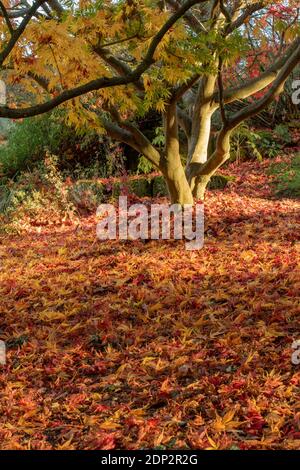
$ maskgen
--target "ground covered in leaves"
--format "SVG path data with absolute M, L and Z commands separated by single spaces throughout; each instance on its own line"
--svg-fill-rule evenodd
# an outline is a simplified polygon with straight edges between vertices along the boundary
M 206 237 L 204 250 L 188 253 L 181 242 L 97 242 L 93 217 L 82 219 L 80 225 L 44 230 L 39 233 L 1 238 L 0 306 L 1 316 L 0 339 L 5 340 L 8 348 L 7 366 L 0 366 L 0 449 L 131 449 L 150 448 L 173 449 L 298 449 L 300 445 L 300 367 L 291 363 L 291 341 L 300 339 L 299 316 L 299 201 L 274 198 L 266 163 L 245 163 L 229 170 L 237 178 L 226 190 L 210 192 L 206 204 Z

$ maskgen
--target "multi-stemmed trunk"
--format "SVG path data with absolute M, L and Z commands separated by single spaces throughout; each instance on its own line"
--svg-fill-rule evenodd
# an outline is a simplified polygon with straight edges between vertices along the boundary
M 215 173 L 228 159 L 230 155 L 230 135 L 233 129 L 223 129 L 218 135 L 216 143 L 216 148 L 213 154 L 207 159 L 207 146 L 203 151 L 206 155 L 206 159 L 199 162 L 193 160 L 187 164 L 186 169 L 183 168 L 179 152 L 174 150 L 174 147 L 170 146 L 166 150 L 167 155 L 169 155 L 169 159 L 166 157 L 165 163 L 166 167 L 162 170 L 169 190 L 171 203 L 178 203 L 182 205 L 187 204 L 193 204 L 193 200 L 203 200 L 207 186 L 211 178 Z
M 105 128 L 109 136 L 130 146 L 146 158 L 163 174 L 169 190 L 171 203 L 193 204 L 194 200 L 204 198 L 206 188 L 211 178 L 221 165 L 229 158 L 231 133 L 239 124 L 268 106 L 283 89 L 285 81 L 300 61 L 300 38 L 295 29 L 295 39 L 284 52 L 283 42 L 272 64 L 256 77 L 241 81 L 232 87 L 224 80 L 224 66 L 229 67 L 236 55 L 235 48 L 231 51 L 231 41 L 227 42 L 228 38 L 238 41 L 232 34 L 250 24 L 254 14 L 265 9 L 268 2 L 221 1 L 211 0 L 196 1 L 192 0 L 180 1 L 167 0 L 163 2 L 156 2 L 164 12 L 174 12 L 162 27 L 151 39 L 149 48 L 138 66 L 135 54 L 131 55 L 131 46 L 123 50 L 121 44 L 132 44 L 133 38 L 144 43 L 149 35 L 142 32 L 133 37 L 120 36 L 120 40 L 107 42 L 101 34 L 95 35 L 95 44 L 92 44 L 92 35 L 88 40 L 88 49 L 101 61 L 101 71 L 104 65 L 112 73 L 73 88 L 58 86 L 53 89 L 52 79 L 48 78 L 49 69 L 45 76 L 25 67 L 17 67 L 15 71 L 33 80 L 52 97 L 47 102 L 26 108 L 13 109 L 4 106 L 0 107 L 1 116 L 7 118 L 20 118 L 32 116 L 51 110 L 57 106 L 85 94 L 118 86 L 129 86 L 126 92 L 127 98 L 133 94 L 142 103 L 146 97 L 147 109 L 149 104 L 143 76 L 146 71 L 154 70 L 153 83 L 158 78 L 161 86 L 164 75 L 173 62 L 165 62 L 164 55 L 169 53 L 176 58 L 172 45 L 177 43 L 175 32 L 175 25 L 181 17 L 186 27 L 187 36 L 203 38 L 197 47 L 199 54 L 195 55 L 197 66 L 192 73 L 190 68 L 193 64 L 182 56 L 181 73 L 187 64 L 186 80 L 172 81 L 165 80 L 168 101 L 162 115 L 165 127 L 165 149 L 156 148 L 133 122 L 134 112 L 121 112 L 112 95 L 100 94 L 97 99 L 83 100 L 81 105 L 90 112 L 96 112 L 101 121 L 101 129 Z M 36 1 L 30 9 L 25 8 L 18 27 L 11 24 L 9 16 L 2 4 L 2 13 L 11 36 L 0 55 L 0 63 L 9 70 L 11 65 L 6 61 L 40 6 L 46 2 Z M 216 139 L 215 149 L 211 155 L 208 151 L 211 140 L 211 126 L 212 116 L 219 108 L 222 124 Z M 244 101 L 245 106 L 237 113 L 229 115 L 226 104 L 252 97 L 258 92 L 262 92 L 263 97 L 249 102 Z M 180 154 L 179 127 L 184 131 L 188 144 L 188 160 L 184 168 Z M 63 9 L 57 1 L 48 1 L 58 21 L 62 18 Z M 296 18 L 287 27 L 291 34 Z M 189 92 L 194 103 L 185 101 Z M 246 27 L 250 46 L 253 42 Z M 61 75 L 55 66 L 54 74 Z M 134 110 L 137 106 L 137 101 L 134 97 Z M 163 54 L 159 53 L 160 43 L 162 47 Z M 101 103 L 98 110 L 95 106 L 97 102 Z M 243 66 L 239 72 L 244 77 Z M 281 39 L 288 39 L 284 32 Z M 172 32 L 164 42 L 165 35 Z M 199 56 L 203 47 L 203 57 Z M 241 64 L 247 60 L 238 60 Z
M 169 191 L 171 203 L 192 205 L 195 200 L 203 200 L 207 186 L 211 178 L 230 156 L 230 137 L 234 129 L 242 122 L 266 108 L 283 89 L 286 80 L 291 72 L 300 61 L 300 38 L 296 38 L 284 54 L 259 76 L 233 88 L 223 89 L 222 74 L 222 60 L 216 56 L 214 62 L 214 71 L 200 77 L 196 74 L 188 83 L 179 86 L 173 90 L 162 117 L 164 124 L 165 150 L 157 149 L 138 128 L 129 121 L 124 121 L 120 116 L 117 110 L 111 106 L 106 109 L 111 113 L 112 121 L 102 121 L 109 135 L 113 138 L 129 145 L 147 158 L 164 176 Z M 239 100 L 243 100 L 264 89 L 266 90 L 262 98 L 251 103 L 245 103 L 245 107 L 233 115 L 228 116 L 225 108 L 226 104 Z M 208 150 L 212 141 L 212 116 L 219 108 L 222 121 L 222 126 L 217 134 L 213 153 Z M 188 144 L 188 156 L 186 166 L 183 166 L 180 150 L 179 127 L 184 131 Z M 128 67 L 118 60 L 109 56 L 101 54 L 105 61 L 119 72 L 126 73 Z M 196 93 L 191 94 L 193 101 L 192 106 L 185 101 L 186 92 L 198 82 Z M 145 92 L 143 83 L 139 80 L 135 85 L 141 95 Z
M 177 106 L 176 102 L 172 102 L 168 105 L 164 116 L 166 144 L 163 162 L 164 166 L 160 168 L 166 180 L 170 195 L 171 203 L 192 204 L 194 200 L 204 199 L 205 190 L 212 176 L 219 167 L 229 157 L 229 133 L 220 133 L 216 146 L 216 151 L 208 161 L 208 152 L 211 135 L 211 120 L 214 112 L 218 106 L 210 101 L 215 89 L 216 75 L 210 75 L 201 81 L 192 111 L 192 120 L 190 132 L 188 136 L 188 157 L 186 167 L 183 167 L 180 155 L 180 149 L 178 133 L 178 129 Z

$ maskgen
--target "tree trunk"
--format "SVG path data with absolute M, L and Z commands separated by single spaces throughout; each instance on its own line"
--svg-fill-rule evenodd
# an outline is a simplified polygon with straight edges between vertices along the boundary
M 203 175 L 204 176 L 199 176 L 194 179 L 193 196 L 196 200 L 204 200 L 205 192 L 209 183 L 211 176 Z
M 169 168 L 164 176 L 167 184 L 168 190 L 170 195 L 170 199 L 172 204 L 188 205 L 193 205 L 194 203 L 192 192 L 187 180 L 183 167 L 174 168 Z
M 191 166 L 191 171 L 192 177 L 195 182 L 193 189 L 193 196 L 198 199 L 203 200 L 206 189 L 209 182 L 211 178 L 215 173 L 219 167 L 223 165 L 230 156 L 230 137 L 233 129 L 223 129 L 219 132 L 216 144 L 216 150 L 204 165 L 197 165 Z
M 165 149 L 165 154 L 161 169 L 166 180 L 172 204 L 178 204 L 182 205 L 189 204 L 193 204 L 193 198 L 191 189 L 186 177 L 182 163 L 180 154 L 178 130 L 177 111 L 177 102 L 171 102 L 166 108 L 164 119 L 166 140 Z
M 202 190 L 200 190 L 201 183 L 193 173 L 194 166 L 195 167 L 199 168 L 207 162 L 208 156 L 209 143 L 211 134 L 211 122 L 212 116 L 217 106 L 211 104 L 211 99 L 214 92 L 216 80 L 216 75 L 211 74 L 201 80 L 198 91 L 192 114 L 192 129 L 188 144 L 189 144 L 188 160 L 186 170 L 186 175 L 193 194 L 198 200 L 203 198 Z

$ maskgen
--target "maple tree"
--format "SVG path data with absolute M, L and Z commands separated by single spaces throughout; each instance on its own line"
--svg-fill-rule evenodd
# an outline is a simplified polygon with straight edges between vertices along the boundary
M 292 154 L 299 149 L 297 130 L 294 145 L 289 155 L 252 162 L 230 163 L 220 174 L 233 177 L 223 191 L 209 191 L 206 197 L 205 245 L 202 250 L 188 252 L 181 241 L 99 241 L 96 237 L 97 217 L 93 214 L 63 220 L 57 208 L 68 210 L 67 188 L 73 181 L 58 178 L 53 160 L 47 156 L 50 179 L 49 212 L 35 220 L 22 218 L 18 205 L 19 233 L 0 234 L 0 339 L 6 346 L 6 364 L 0 366 L 0 449 L 78 450 L 115 449 L 300 449 L 299 364 L 291 360 L 299 340 L 299 200 L 276 199 L 274 187 L 283 172 L 290 181 L 297 163 Z M 75 126 L 91 126 L 133 147 L 163 173 L 168 183 L 172 201 L 192 202 L 194 197 L 202 197 L 207 180 L 226 161 L 231 132 L 239 121 L 253 115 L 276 98 L 290 72 L 299 61 L 299 15 L 297 1 L 150 1 L 1 1 L 2 16 L 0 41 L 3 78 L 12 86 L 7 105 L 0 107 L 0 116 L 16 119 L 39 114 L 62 105 L 65 119 Z M 138 121 L 152 109 L 162 116 L 164 146 L 153 144 L 139 128 Z M 219 118 L 216 150 L 210 155 L 208 148 L 214 136 L 212 123 Z M 235 112 L 228 105 L 237 101 L 243 106 Z M 272 173 L 270 166 L 279 165 L 279 174 Z M 51 206 L 58 193 L 63 198 Z M 26 91 L 18 96 L 13 90 Z M 104 184 L 112 186 L 113 178 Z
M 211 177 L 229 158 L 230 138 L 233 131 L 241 122 L 264 109 L 282 92 L 285 82 L 300 60 L 299 11 L 296 0 L 276 1 L 212 0 L 162 1 L 142 0 L 99 1 L 83 0 L 76 2 L 54 0 L 50 1 L 37 0 L 29 4 L 13 0 L 0 3 L 2 18 L 0 64 L 11 82 L 21 84 L 30 94 L 35 103 L 29 105 L 17 102 L 10 106 L 0 108 L 0 117 L 21 118 L 43 113 L 64 103 L 67 119 L 80 127 L 84 123 L 106 132 L 113 138 L 130 145 L 161 171 L 166 180 L 172 202 L 192 205 L 194 198 L 203 198 L 206 187 Z M 165 149 L 157 148 L 139 129 L 136 119 L 151 109 L 156 109 L 163 117 Z M 208 150 L 211 137 L 211 121 L 216 112 L 220 113 L 221 121 L 214 151 L 210 156 Z M 183 130 L 188 144 L 187 162 L 184 167 L 178 129 Z M 234 113 L 228 113 L 227 104 L 241 100 L 245 103 L 243 109 Z

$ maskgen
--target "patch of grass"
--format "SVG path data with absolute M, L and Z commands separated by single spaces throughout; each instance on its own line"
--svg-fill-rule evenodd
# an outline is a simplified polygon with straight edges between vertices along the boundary
M 275 191 L 276 195 L 283 197 L 296 198 L 300 198 L 300 152 L 292 160 L 290 164 L 286 162 L 274 164 L 270 167 L 270 174 L 275 175 Z

